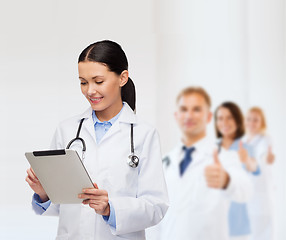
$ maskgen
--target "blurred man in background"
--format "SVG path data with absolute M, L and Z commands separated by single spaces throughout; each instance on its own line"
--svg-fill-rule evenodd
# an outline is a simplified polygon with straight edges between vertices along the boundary
M 240 202 L 244 202 L 248 200 L 251 194 L 252 189 L 250 180 L 241 166 L 237 153 L 223 150 L 218 152 L 212 139 L 207 136 L 207 124 L 211 121 L 212 115 L 210 111 L 211 103 L 210 97 L 204 89 L 197 87 L 189 87 L 181 91 L 177 98 L 177 108 L 175 113 L 175 117 L 182 134 L 181 139 L 178 144 L 163 160 L 165 167 L 165 175 L 169 193 L 170 201 L 170 207 L 165 217 L 159 225 L 150 229 L 147 233 L 148 239 L 173 240 L 228 240 L 228 212 L 231 199 Z

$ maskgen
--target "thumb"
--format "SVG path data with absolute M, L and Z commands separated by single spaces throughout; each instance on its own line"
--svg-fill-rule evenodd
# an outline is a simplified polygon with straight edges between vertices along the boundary
M 218 149 L 215 149 L 213 153 L 214 163 L 220 165 L 220 163 L 218 155 Z
M 239 150 L 243 150 L 243 142 L 241 140 L 239 143 Z

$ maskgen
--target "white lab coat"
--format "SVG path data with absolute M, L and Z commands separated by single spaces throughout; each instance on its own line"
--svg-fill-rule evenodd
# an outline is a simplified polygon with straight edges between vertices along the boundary
M 252 240 L 270 240 L 274 239 L 274 186 L 272 172 L 272 165 L 266 162 L 267 152 L 271 142 L 268 136 L 257 134 L 250 142 L 246 142 L 254 149 L 254 157 L 257 161 L 259 165 L 260 169 L 260 175 L 252 177 L 254 188 L 254 193 L 251 199 L 248 204 L 248 209 L 251 227 L 252 235 Z M 247 140 L 247 136 L 242 139 L 245 143 Z
M 219 156 L 221 163 L 230 176 L 230 181 L 227 190 L 212 189 L 207 186 L 204 172 L 206 167 L 214 162 L 213 157 L 213 151 L 216 145 L 210 140 L 205 138 L 193 145 L 196 149 L 192 155 L 192 161 L 181 178 L 179 175 L 179 162 L 183 159 L 182 144 L 180 144 L 164 159 L 165 165 L 165 174 L 170 200 L 170 207 L 165 217 L 161 223 L 147 231 L 148 239 L 157 240 L 225 240 L 229 239 L 228 232 L 228 212 L 231 200 L 239 202 L 244 202 L 250 197 L 252 189 L 250 180 L 245 172 L 242 168 L 236 152 L 222 150 Z
M 81 204 L 69 204 L 53 205 L 52 203 L 43 215 L 58 215 L 59 219 L 58 232 L 56 240 L 114 240 L 125 239 L 140 240 L 145 239 L 145 229 L 158 223 L 164 216 L 168 207 L 168 199 L 161 159 L 160 146 L 158 134 L 154 128 L 140 121 L 128 105 L 124 104 L 123 110 L 117 120 L 103 137 L 100 143 L 96 143 L 96 139 L 92 116 L 92 110 L 90 107 L 84 114 L 72 118 L 62 122 L 57 129 L 52 144 L 52 149 L 65 149 L 69 141 L 75 137 L 79 125 L 80 119 L 85 118 L 80 135 L 85 140 L 87 149 L 85 155 L 84 164 L 93 181 L 97 183 L 99 188 L 107 190 L 109 196 L 109 200 L 112 204 L 115 210 L 116 220 L 116 229 L 107 224 L 103 219 L 101 215 L 96 214 L 94 210 L 88 206 Z M 130 130 L 131 123 L 134 123 L 134 143 L 135 153 L 140 159 L 138 168 L 131 168 L 127 163 L 127 159 L 130 154 L 131 149 Z M 79 151 L 79 156 L 81 156 L 82 143 L 78 141 L 73 144 L 70 148 Z

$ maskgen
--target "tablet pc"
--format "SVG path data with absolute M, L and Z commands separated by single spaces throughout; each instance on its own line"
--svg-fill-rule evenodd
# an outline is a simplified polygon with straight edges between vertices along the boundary
M 24 153 L 25 155 L 35 173 L 47 194 L 52 203 L 57 204 L 67 204 L 82 203 L 82 199 L 78 199 L 78 194 L 81 193 L 83 188 L 94 188 L 92 181 L 82 162 L 80 158 L 75 150 L 65 149 L 60 150 L 38 151 Z

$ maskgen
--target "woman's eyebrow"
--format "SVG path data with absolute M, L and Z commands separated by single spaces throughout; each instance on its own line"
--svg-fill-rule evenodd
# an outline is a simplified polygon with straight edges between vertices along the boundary
M 98 75 L 91 78 L 93 79 L 93 80 L 97 78 L 98 77 L 103 77 L 105 76 Z
M 93 77 L 92 78 L 93 81 L 94 79 L 102 77 L 102 78 L 105 77 L 101 75 L 97 75 Z M 87 81 L 86 80 L 85 78 L 79 76 L 79 79 Z

